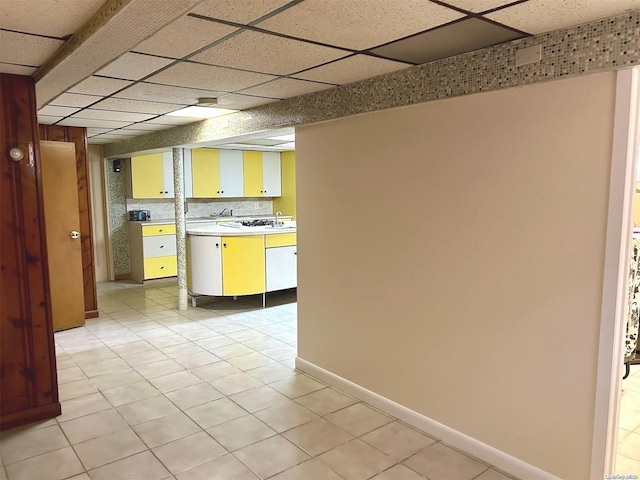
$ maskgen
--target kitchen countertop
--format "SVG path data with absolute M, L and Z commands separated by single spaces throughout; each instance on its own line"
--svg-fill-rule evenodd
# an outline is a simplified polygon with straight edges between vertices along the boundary
M 290 222 L 285 222 L 283 226 L 278 227 L 264 226 L 257 227 L 253 226 L 226 225 L 208 224 L 195 224 L 187 225 L 187 235 L 214 236 L 237 236 L 260 235 L 264 235 L 284 233 L 296 233 L 296 221 Z

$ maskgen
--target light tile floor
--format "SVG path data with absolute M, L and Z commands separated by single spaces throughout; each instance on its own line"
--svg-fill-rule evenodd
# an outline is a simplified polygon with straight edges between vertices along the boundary
M 260 297 L 202 300 L 199 306 L 180 313 L 176 308 L 176 279 L 147 282 L 144 286 L 128 282 L 111 282 L 98 284 L 100 318 L 88 320 L 85 326 L 55 334 L 62 416 L 4 432 L 0 439 L 0 480 L 116 479 L 241 480 L 260 479 L 281 480 L 418 480 L 422 479 L 503 480 L 510 478 L 489 466 L 294 369 L 296 350 L 296 294 L 285 292 L 268 295 L 268 308 L 262 310 Z M 640 375 L 636 372 L 625 383 L 618 472 L 638 472 L 640 445 Z
M 640 477 L 640 365 L 631 365 L 630 376 L 622 381 L 622 393 L 620 411 L 617 458 L 615 472 L 619 474 L 634 474 Z

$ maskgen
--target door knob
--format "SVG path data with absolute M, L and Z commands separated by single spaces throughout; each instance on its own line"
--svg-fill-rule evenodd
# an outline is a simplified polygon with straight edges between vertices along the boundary
M 80 237 L 80 233 L 78 231 L 72 230 L 69 235 L 73 239 L 78 239 Z

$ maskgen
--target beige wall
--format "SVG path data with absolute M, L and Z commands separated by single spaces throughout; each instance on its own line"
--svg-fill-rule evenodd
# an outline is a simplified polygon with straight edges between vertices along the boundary
M 94 248 L 96 279 L 97 282 L 108 281 L 107 250 L 107 244 L 108 240 L 106 232 L 105 196 L 104 185 L 104 158 L 103 147 L 99 145 L 89 145 L 88 150 L 89 165 L 90 169 L 92 218 L 94 241 Z
M 602 286 L 615 87 L 615 73 L 600 74 L 433 102 L 296 128 L 299 231 L 299 357 L 561 478 L 588 478 L 590 465 L 599 323 Z

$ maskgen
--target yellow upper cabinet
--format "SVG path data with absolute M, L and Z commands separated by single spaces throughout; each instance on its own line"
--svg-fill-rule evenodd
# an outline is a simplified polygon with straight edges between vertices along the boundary
M 281 194 L 281 161 L 279 152 L 269 152 L 243 151 L 244 171 L 244 197 L 279 197 Z
M 233 150 L 203 149 L 192 149 L 191 155 L 192 198 L 210 198 L 243 197 L 243 171 L 242 152 Z
M 192 149 L 191 154 L 192 188 L 193 198 L 211 198 L 220 197 L 220 176 L 219 171 L 220 167 L 219 150 L 215 149 Z
M 259 197 L 263 196 L 262 190 L 263 192 L 262 157 L 262 152 L 252 151 L 243 151 L 244 171 L 244 196 L 249 197 Z
M 164 153 L 160 153 L 136 156 L 131 157 L 131 190 L 132 198 L 173 198 L 174 194 L 173 187 L 173 172 L 172 155 L 170 151 Z

